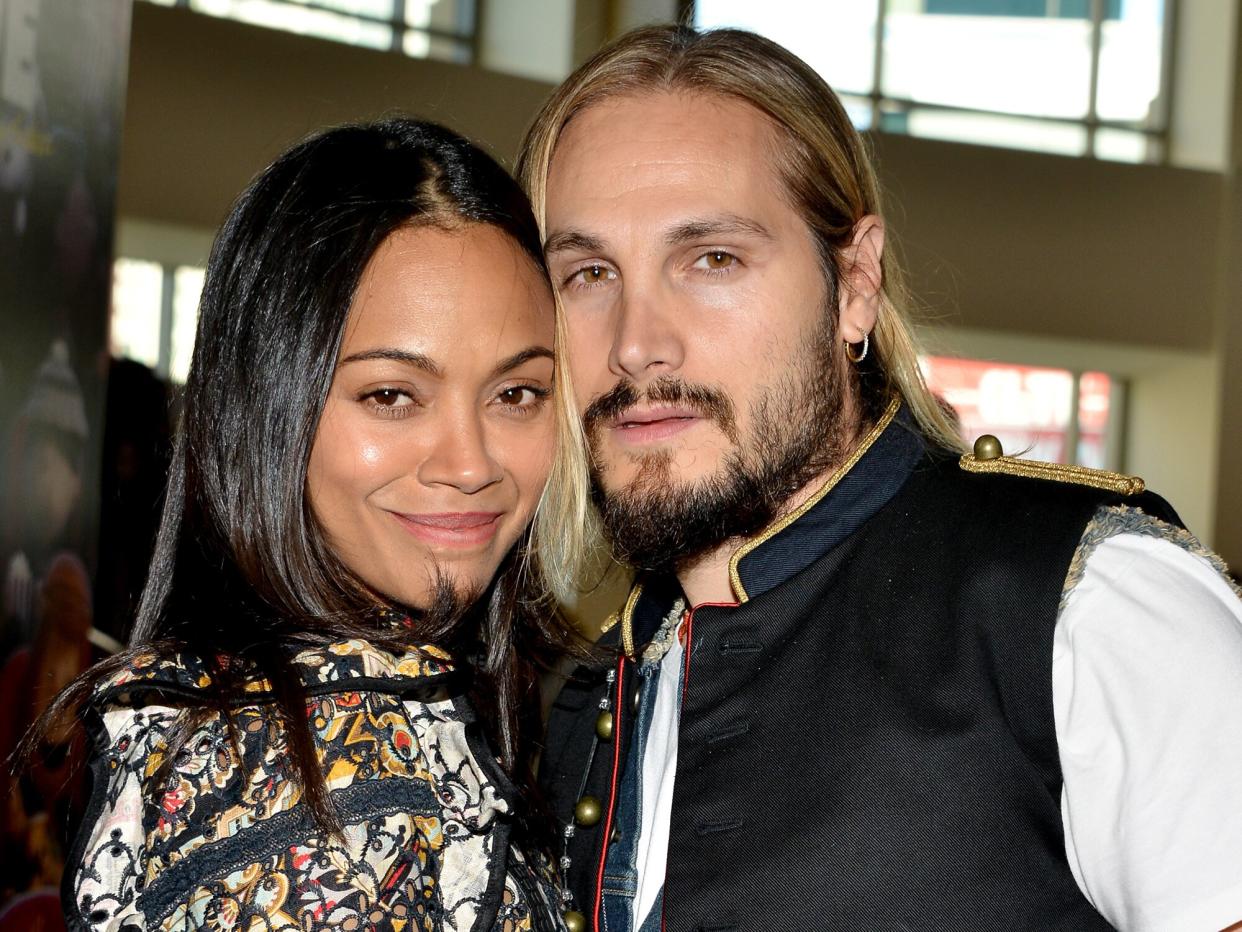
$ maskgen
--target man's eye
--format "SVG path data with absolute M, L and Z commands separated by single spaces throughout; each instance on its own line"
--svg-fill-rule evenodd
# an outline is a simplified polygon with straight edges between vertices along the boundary
M 595 264 L 578 269 L 570 278 L 570 283 L 574 283 L 575 279 L 579 283 L 588 287 L 605 283 L 616 275 L 604 265 Z
M 724 270 L 730 268 L 737 263 L 737 259 L 734 255 L 722 250 L 713 250 L 702 255 L 696 264 L 700 264 L 707 269 L 715 271 Z

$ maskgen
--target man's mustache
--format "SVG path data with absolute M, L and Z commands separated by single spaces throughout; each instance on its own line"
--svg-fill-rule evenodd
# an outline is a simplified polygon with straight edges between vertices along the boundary
M 689 383 L 669 376 L 657 378 L 642 391 L 629 379 L 622 379 L 607 392 L 594 399 L 584 412 L 583 420 L 588 436 L 593 436 L 600 428 L 617 419 L 628 410 L 640 404 L 663 404 L 687 407 L 717 424 L 726 437 L 734 443 L 738 442 L 734 407 L 730 398 L 721 390 L 703 385 Z

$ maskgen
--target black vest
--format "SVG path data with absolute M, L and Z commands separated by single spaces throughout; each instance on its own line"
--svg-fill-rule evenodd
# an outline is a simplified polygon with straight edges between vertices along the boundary
M 664 902 L 666 930 L 1090 930 L 1111 928 L 1080 893 L 1067 864 L 1060 811 L 1061 778 L 1051 695 L 1051 648 L 1067 569 L 1086 524 L 1101 506 L 1125 502 L 1174 523 L 1177 515 L 1156 495 L 1125 498 L 1084 486 L 961 471 L 955 460 L 927 458 L 886 506 L 854 533 L 788 581 L 735 608 L 702 606 L 692 614 L 689 670 L 683 705 Z M 616 702 L 613 739 L 595 744 L 599 697 L 619 690 L 598 671 L 582 670 L 554 704 L 541 780 L 563 826 L 583 792 L 601 799 L 605 815 L 628 749 L 630 701 Z M 592 827 L 577 826 L 569 847 L 575 906 L 592 921 L 606 817 Z M 630 662 L 622 660 L 619 694 L 631 696 Z

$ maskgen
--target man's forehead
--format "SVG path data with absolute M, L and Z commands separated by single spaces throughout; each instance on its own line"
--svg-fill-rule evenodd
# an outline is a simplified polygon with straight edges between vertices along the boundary
M 772 156 L 776 136 L 769 120 L 752 106 L 723 96 L 680 92 L 660 92 L 607 99 L 576 115 L 563 132 L 548 170 L 547 205 L 549 228 L 561 227 L 565 218 L 599 213 L 604 221 L 610 211 L 641 203 L 675 212 L 722 213 L 749 195 L 765 199 L 781 196 Z
M 552 177 L 583 160 L 618 162 L 633 159 L 639 164 L 653 163 L 697 149 L 706 158 L 716 153 L 742 155 L 751 149 L 770 149 L 775 143 L 775 128 L 770 119 L 751 104 L 720 94 L 677 90 L 645 92 L 613 96 L 593 104 L 576 114 L 561 132 L 549 169 Z

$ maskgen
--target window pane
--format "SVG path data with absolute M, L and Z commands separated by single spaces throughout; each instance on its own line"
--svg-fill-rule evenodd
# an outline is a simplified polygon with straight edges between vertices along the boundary
M 130 358 L 154 368 L 158 365 L 163 271 L 159 263 L 121 258 L 114 263 L 110 339 L 112 355 L 119 358 Z
M 925 10 L 930 13 L 951 13 L 981 15 L 1070 18 L 1087 18 L 1090 14 L 1090 0 L 925 0 Z M 1116 17 L 1123 0 L 1105 0 L 1104 11 L 1106 17 Z
M 908 133 L 920 137 L 1016 148 L 1066 155 L 1080 156 L 1086 152 L 1087 134 L 1084 125 L 948 110 L 936 110 L 916 108 L 906 113 L 885 113 L 882 125 L 887 131 Z
M 1095 142 L 1095 153 L 1098 158 L 1121 162 L 1136 163 L 1151 163 L 1160 161 L 1161 145 L 1159 140 L 1140 132 L 1107 128 L 1101 128 L 1096 131 Z
M 921 363 L 930 389 L 954 409 L 961 423 L 963 438 L 969 443 L 982 434 L 989 433 L 998 437 L 1007 453 L 1054 462 L 1067 462 L 1066 440 L 1071 414 L 1073 375 L 1064 370 L 941 357 L 925 357 Z
M 279 1 L 301 6 L 310 5 L 329 8 L 343 13 L 360 15 L 366 17 L 391 21 L 393 17 L 393 0 L 281 0 Z
M 1079 382 L 1079 421 L 1078 464 L 1094 468 L 1112 468 L 1114 464 L 1110 463 L 1109 432 L 1111 403 L 1114 386 L 1109 376 L 1098 372 L 1082 373 Z
M 759 4 L 752 0 L 698 0 L 695 4 L 695 24 L 701 28 L 736 27 L 762 34 L 786 47 L 807 62 L 838 92 L 870 93 L 873 88 L 875 27 L 878 7 L 877 0 L 821 0 L 812 4 L 802 0 L 767 0 Z
M 329 39 L 368 48 L 386 49 L 391 47 L 393 31 L 391 26 L 321 9 L 313 9 L 283 0 L 190 0 L 191 8 L 200 12 L 295 33 Z
M 1087 116 L 1091 66 L 1090 24 L 1084 19 L 1016 16 L 977 16 L 893 11 L 887 15 L 884 56 L 883 91 L 884 95 L 921 102 L 1009 113 L 1082 119 Z
M 182 266 L 177 268 L 174 275 L 173 314 L 173 331 L 171 337 L 170 377 L 176 384 L 184 384 L 190 367 L 198 317 L 198 308 L 206 270 L 196 267 Z
M 1146 126 L 1159 127 L 1164 122 L 1160 101 L 1164 23 L 1164 0 L 1128 0 L 1121 5 L 1120 18 L 1102 23 L 1101 47 L 1096 108 L 1098 117 L 1105 120 L 1130 121 Z
M 869 98 L 845 95 L 841 95 L 840 99 L 853 125 L 861 131 L 870 130 L 872 122 L 872 104 Z
M 407 56 L 415 58 L 429 58 L 461 64 L 468 64 L 472 57 L 472 50 L 470 45 L 457 40 L 436 36 L 432 36 L 426 33 L 410 30 L 405 33 L 403 40 L 403 51 Z
M 405 21 L 407 25 L 420 29 L 431 29 L 467 37 L 473 34 L 475 29 L 474 14 L 474 3 L 469 0 L 405 0 Z

